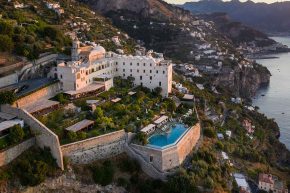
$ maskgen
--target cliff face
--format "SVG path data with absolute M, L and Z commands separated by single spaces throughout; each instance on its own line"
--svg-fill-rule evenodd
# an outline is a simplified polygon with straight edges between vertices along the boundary
M 164 20 L 168 21 L 171 20 L 191 21 L 192 16 L 190 12 L 180 8 L 176 7 L 174 7 L 161 0 L 105 0 L 80 0 L 78 1 L 83 2 L 89 5 L 94 9 L 104 14 L 108 13 L 109 12 L 117 12 L 121 10 L 125 10 L 128 11 L 133 12 L 145 18 L 149 18 L 159 20 L 161 21 Z
M 214 80 L 214 84 L 220 86 L 227 88 L 230 91 L 236 95 L 239 96 L 247 98 L 252 97 L 254 96 L 256 92 L 261 86 L 269 84 L 271 75 L 267 68 L 262 67 L 259 65 L 255 64 L 253 68 L 242 68 L 236 67 L 233 69 L 229 69 L 225 68 L 223 69 L 221 74 Z

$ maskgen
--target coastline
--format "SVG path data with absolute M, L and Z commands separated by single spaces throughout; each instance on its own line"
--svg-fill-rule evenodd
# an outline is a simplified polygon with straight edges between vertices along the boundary
M 257 62 L 264 66 L 268 68 L 272 75 L 269 86 L 259 88 L 255 96 L 251 98 L 253 106 L 259 106 L 259 112 L 274 120 L 277 125 L 279 129 L 278 139 L 287 147 L 288 151 L 290 150 L 290 135 L 289 133 L 290 129 L 289 114 L 286 112 L 289 112 L 290 106 L 287 102 L 290 96 L 290 85 L 288 85 L 289 80 L 290 80 L 288 75 L 290 68 L 288 64 L 290 57 L 289 52 L 285 53 L 278 53 L 271 55 L 261 56 L 257 58 Z M 286 37 L 272 37 L 275 41 L 280 42 L 285 45 L 290 46 L 290 36 Z

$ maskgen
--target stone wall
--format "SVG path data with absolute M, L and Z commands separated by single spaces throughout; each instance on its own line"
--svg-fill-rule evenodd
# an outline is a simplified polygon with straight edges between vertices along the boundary
M 6 72 L 11 72 L 15 71 L 15 70 L 23 67 L 23 65 L 24 67 L 26 63 L 22 61 L 20 62 L 19 62 L 9 65 L 2 67 L 0 67 L 0 71 L 1 73 L 5 73 L 9 74 Z
M 146 173 L 149 176 L 155 179 L 159 179 L 165 181 L 166 181 L 167 177 L 168 176 L 172 174 L 173 173 L 167 172 L 162 172 L 156 169 L 153 165 L 146 161 L 142 155 L 138 154 L 138 152 L 137 152 L 127 144 L 125 146 L 125 151 L 128 156 L 132 159 L 133 159 L 137 160 L 141 167 L 142 171 Z
M 42 99 L 48 99 L 53 97 L 60 91 L 60 87 L 59 83 L 55 83 L 55 84 L 50 85 L 35 92 L 19 99 L 16 101 L 14 105 L 19 108 L 20 108 L 28 104 L 36 101 Z
M 74 163 L 82 164 L 86 164 L 96 160 L 108 158 L 112 157 L 124 152 L 124 147 L 126 143 L 126 140 L 127 136 L 124 130 L 123 130 L 111 133 L 100 136 L 69 144 L 61 146 L 62 154 L 65 156 L 69 157 L 70 160 Z
M 9 163 L 15 159 L 25 151 L 34 145 L 35 145 L 35 138 L 31 138 L 23 142 L 8 149 L 0 151 L 0 167 L 5 165 Z
M 142 156 L 145 161 L 155 167 L 157 170 L 162 171 L 166 171 L 177 167 L 182 164 L 182 163 L 186 157 L 192 150 L 197 143 L 199 138 L 200 138 L 200 124 L 198 123 L 187 131 L 187 132 L 180 140 L 177 144 L 167 148 L 163 149 L 159 149 L 151 147 L 146 146 L 142 146 L 134 144 L 129 145 L 133 148 L 134 152 L 135 151 Z M 153 159 L 150 163 L 150 155 Z
M 43 124 L 25 110 L 9 106 L 10 105 L 2 105 L 1 107 L 1 111 L 7 113 L 12 114 L 24 120 L 25 123 L 30 126 L 32 133 L 35 134 L 36 138 L 36 143 L 39 147 L 43 148 L 46 147 L 50 148 L 52 156 L 56 159 L 57 164 L 61 169 L 65 168 L 63 166 L 63 159 L 58 136 L 55 134 L 50 130 Z

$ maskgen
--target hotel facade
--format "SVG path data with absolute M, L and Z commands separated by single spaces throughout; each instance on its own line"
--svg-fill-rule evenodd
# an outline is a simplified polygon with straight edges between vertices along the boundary
M 120 55 L 113 52 L 107 52 L 104 48 L 93 43 L 91 45 L 80 47 L 80 41 L 76 40 L 73 42 L 72 53 L 72 61 L 59 63 L 54 71 L 55 76 L 60 80 L 61 89 L 66 93 L 72 95 L 79 95 L 85 92 L 92 92 L 97 89 L 101 90 L 109 90 L 113 85 L 113 77 L 120 77 L 124 78 L 132 77 L 134 81 L 134 86 L 143 86 L 152 90 L 158 87 L 162 88 L 162 96 L 166 98 L 170 92 L 171 94 L 172 84 L 172 64 L 170 60 L 165 60 L 162 54 L 149 51 L 146 55 L 134 56 Z

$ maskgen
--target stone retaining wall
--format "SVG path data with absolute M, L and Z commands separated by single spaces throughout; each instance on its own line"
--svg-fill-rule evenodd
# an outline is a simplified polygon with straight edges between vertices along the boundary
M 124 152 L 124 145 L 126 144 L 126 140 L 127 136 L 124 130 L 123 130 L 111 133 L 100 136 L 69 144 L 61 146 L 62 154 L 67 157 L 74 163 L 82 164 L 86 164 L 96 160 L 108 158 L 115 156 Z
M 36 144 L 41 148 L 48 147 L 51 151 L 52 156 L 56 159 L 57 165 L 62 169 L 64 168 L 63 163 L 63 159 L 58 136 L 55 134 L 50 130 L 43 124 L 25 110 L 23 109 L 16 108 L 9 105 L 2 105 L 1 107 L 1 111 L 7 113 L 12 114 L 24 120 L 25 123 L 30 126 L 30 128 L 32 132 L 36 137 Z
M 6 165 L 15 159 L 25 151 L 34 145 L 35 145 L 35 138 L 33 137 L 23 142 L 8 149 L 0 151 L 0 167 Z
M 154 166 L 149 163 L 140 155 L 136 152 L 127 144 L 125 146 L 125 151 L 128 156 L 132 159 L 136 159 L 140 165 L 143 172 L 147 173 L 146 174 L 154 179 L 159 179 L 163 181 L 166 181 L 167 177 L 168 176 L 172 174 L 173 173 L 167 172 L 161 172 L 157 170 Z
M 50 85 L 35 92 L 21 98 L 16 101 L 14 105 L 15 106 L 19 108 L 20 108 L 30 103 L 32 103 L 38 100 L 43 99 L 48 99 L 53 97 L 60 91 L 60 87 L 59 83 L 55 83 L 55 84 Z

